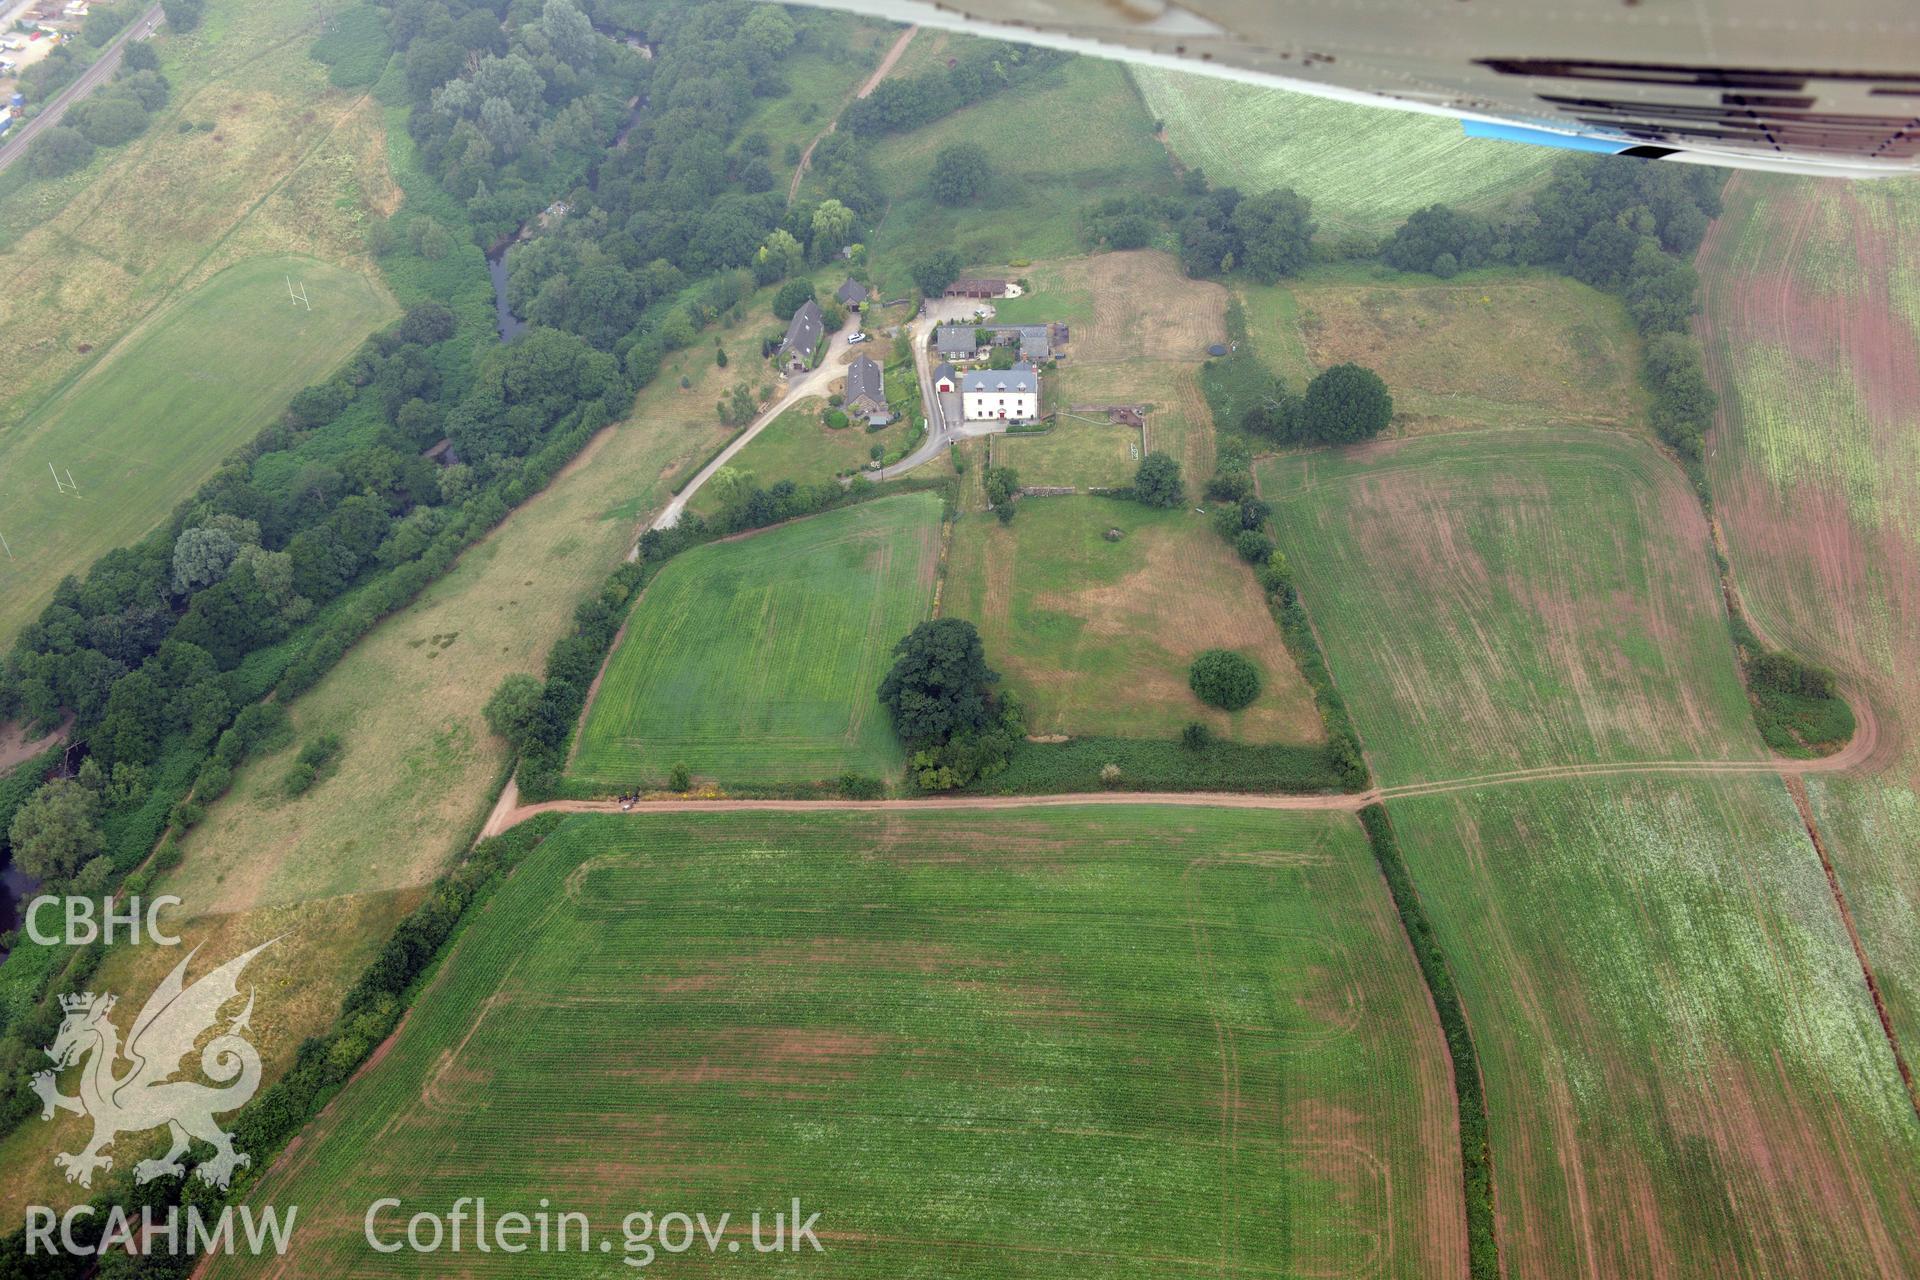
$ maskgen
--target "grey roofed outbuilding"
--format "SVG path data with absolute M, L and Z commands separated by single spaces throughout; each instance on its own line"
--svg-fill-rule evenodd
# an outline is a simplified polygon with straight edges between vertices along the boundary
M 934 368 L 933 376 L 936 383 L 942 379 L 953 379 L 957 375 L 954 366 L 950 363 L 943 361 Z
M 824 322 L 821 310 L 814 301 L 809 300 L 796 311 L 791 321 L 781 349 L 785 353 L 797 354 L 809 363 L 823 333 Z
M 844 304 L 850 307 L 856 306 L 867 300 L 868 292 L 866 288 L 850 277 L 838 289 L 835 296 Z
M 1003 326 L 993 328 L 994 341 L 1004 344 L 1014 332 L 1019 335 L 1021 353 L 1023 357 L 1042 360 L 1048 359 L 1051 354 L 1051 327 L 1046 324 L 1033 325 Z
M 937 327 L 935 338 L 935 348 L 942 356 L 971 356 L 977 348 L 976 337 L 976 326 L 971 324 L 948 324 Z
M 885 410 L 884 374 L 880 365 L 863 353 L 850 364 L 846 380 L 845 401 L 849 406 L 857 406 L 863 403 Z
M 1015 393 L 1037 393 L 1039 389 L 1038 373 L 1031 364 L 1021 360 L 1008 370 L 974 370 L 963 375 L 960 386 L 961 392 L 984 393 L 1002 392 Z

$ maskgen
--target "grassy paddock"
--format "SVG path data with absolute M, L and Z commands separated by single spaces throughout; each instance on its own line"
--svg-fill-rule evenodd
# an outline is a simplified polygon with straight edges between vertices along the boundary
M 0 561 L 0 636 L 9 634 L 37 614 L 66 573 L 81 573 L 104 552 L 136 541 L 158 522 L 236 446 L 250 439 L 278 413 L 296 390 L 328 373 L 373 329 L 398 312 L 384 290 L 359 273 L 307 258 L 265 257 L 229 268 L 155 317 L 19 426 L 0 433 L 0 506 L 13 559 Z M 313 308 L 291 306 L 285 281 L 290 274 L 304 287 Z M 79 484 L 79 496 L 57 491 L 48 466 Z
M 952 246 L 970 266 L 1064 257 L 1080 252 L 1079 217 L 1082 207 L 1118 190 L 1172 193 L 1172 168 L 1152 136 L 1152 126 L 1120 63 L 1078 57 L 1014 92 L 994 96 L 912 132 L 881 138 L 870 148 L 878 176 L 891 204 L 868 245 L 886 297 L 899 296 L 911 288 L 910 264 L 932 246 Z M 940 148 L 964 140 L 987 150 L 995 176 L 991 191 L 972 205 L 946 207 L 926 194 L 928 168 Z
M 1323 234 L 1385 235 L 1414 210 L 1437 201 L 1477 210 L 1495 205 L 1543 180 L 1553 157 L 1540 147 L 1465 138 L 1458 122 L 1391 110 L 1367 107 L 1160 68 L 1130 67 L 1151 114 L 1165 123 L 1168 145 L 1186 166 L 1202 168 L 1212 183 L 1254 192 L 1289 186 L 1310 198 Z
M 672 766 L 684 763 L 697 777 L 742 785 L 825 780 L 849 770 L 874 776 L 898 770 L 905 757 L 875 694 L 897 641 L 927 615 L 938 553 L 941 503 L 933 494 L 913 494 L 869 502 L 686 552 L 669 563 L 646 589 L 605 669 L 568 770 L 571 779 L 609 789 L 662 783 Z
M 1446 282 L 1422 276 L 1344 267 L 1323 269 L 1283 286 L 1238 285 L 1249 333 L 1260 355 L 1295 388 L 1325 366 L 1351 361 L 1379 371 L 1395 398 L 1395 434 L 1424 434 L 1489 426 L 1531 428 L 1561 424 L 1636 425 L 1644 420 L 1645 395 L 1637 383 L 1640 344 L 1619 300 L 1563 276 L 1493 270 Z
M 1264 603 L 1251 569 L 1191 510 L 1159 511 L 1117 498 L 1066 496 L 1022 499 L 1012 525 L 969 513 L 956 526 L 941 611 L 976 622 L 990 660 L 1026 704 L 1030 733 L 1173 739 L 1194 720 L 1239 743 L 1317 745 L 1323 735 L 1310 693 Z M 1187 686 L 1187 669 L 1193 658 L 1208 648 L 1232 648 L 1252 658 L 1263 673 L 1263 692 L 1250 707 L 1232 714 L 1203 704 Z M 1105 539 L 1109 528 L 1122 532 L 1118 542 Z
M 286 1275 L 412 1274 L 419 1259 L 369 1252 L 360 1231 L 364 1205 L 386 1194 L 420 1206 L 481 1194 L 496 1213 L 549 1196 L 613 1235 L 635 1203 L 745 1215 L 795 1197 L 815 1209 L 833 1275 L 1087 1276 L 1144 1255 L 1170 1274 L 1335 1274 L 1363 1259 L 1394 1275 L 1458 1275 L 1465 1253 L 1451 1093 L 1442 1038 L 1359 829 L 1349 816 L 1149 807 L 964 813 L 659 815 L 573 819 L 533 853 L 470 926 L 391 1045 L 255 1189 L 256 1201 L 304 1206 Z M 526 1275 L 531 1258 L 466 1252 L 461 1265 L 476 1275 Z M 575 1270 L 580 1259 L 549 1256 L 535 1275 Z M 214 1261 L 211 1277 L 245 1274 L 244 1260 Z
M 1280 539 L 1382 783 L 1388 785 L 1545 765 L 1627 760 L 1757 759 L 1763 756 L 1729 642 L 1697 502 L 1679 470 L 1634 436 L 1570 432 L 1456 435 L 1271 459 L 1258 466 L 1262 491 L 1276 506 Z

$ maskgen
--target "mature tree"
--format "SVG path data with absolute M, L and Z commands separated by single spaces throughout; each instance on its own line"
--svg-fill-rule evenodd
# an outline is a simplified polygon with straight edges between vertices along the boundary
M 37 790 L 14 816 L 7 833 L 16 867 L 36 880 L 66 879 L 102 850 L 104 842 L 98 823 L 99 803 L 96 794 L 72 779 L 56 779 Z
M 532 675 L 517 673 L 504 678 L 484 708 L 483 715 L 491 730 L 519 751 L 528 740 L 528 733 L 535 723 L 544 691 L 543 683 Z
M 922 623 L 896 645 L 897 660 L 879 688 L 879 698 L 889 711 L 898 737 L 914 748 L 943 743 L 955 735 L 982 730 L 989 718 L 988 688 L 999 676 L 986 665 L 984 648 L 973 623 L 954 617 L 943 617 Z
M 1697 273 L 1690 263 L 1664 252 L 1655 238 L 1643 238 L 1635 251 L 1625 285 L 1626 304 L 1642 333 L 1683 332 L 1697 308 L 1695 298 L 1698 282 Z
M 575 70 L 587 70 L 592 66 L 595 54 L 595 36 L 589 18 L 569 0 L 546 0 L 539 24 L 554 54 Z
M 795 27 L 786 12 L 776 5 L 755 5 L 739 28 L 741 37 L 769 60 L 777 62 L 791 50 L 797 39 Z
M 173 567 L 172 587 L 175 594 L 184 595 L 220 581 L 232 566 L 239 553 L 239 543 L 231 533 L 218 528 L 196 527 L 184 531 L 176 542 L 172 559 Z
M 133 97 L 111 93 L 81 104 L 75 113 L 79 117 L 75 122 L 90 142 L 99 147 L 112 147 L 128 142 L 146 129 L 149 119 L 146 109 Z
M 1404 271 L 1428 272 L 1446 278 L 1463 269 L 1471 269 L 1484 265 L 1493 253 L 1494 231 L 1487 219 L 1453 209 L 1443 204 L 1434 204 L 1415 212 L 1382 244 L 1381 257 L 1389 265 Z
M 828 198 L 815 208 L 811 217 L 812 250 L 816 258 L 822 259 L 838 251 L 852 240 L 856 221 L 855 211 L 836 199 Z
M 936 155 L 929 178 L 929 189 L 934 198 L 944 204 L 960 204 L 972 202 L 987 191 L 992 178 L 991 166 L 986 151 L 977 144 L 962 142 L 943 147 Z
M 787 281 L 776 293 L 772 305 L 773 314 L 779 319 L 788 320 L 807 302 L 816 300 L 814 286 L 810 281 L 800 279 Z
M 755 256 L 754 273 L 759 283 L 770 283 L 798 273 L 805 266 L 805 250 L 796 238 L 784 228 L 776 228 L 769 235 Z
M 1133 487 L 1136 500 L 1148 506 L 1166 508 L 1178 507 L 1184 500 L 1184 491 L 1179 463 L 1170 455 L 1160 450 L 1145 455 L 1137 469 Z
M 1231 711 L 1243 709 L 1258 696 L 1261 686 L 1260 671 L 1248 658 L 1229 650 L 1213 649 L 1201 653 L 1190 666 L 1189 684 L 1194 693 L 1207 703 Z
M 1386 428 L 1393 415 L 1393 402 L 1382 380 L 1372 371 L 1351 363 L 1343 363 L 1322 371 L 1309 384 L 1302 402 L 1303 433 L 1309 439 L 1330 443 L 1349 443 L 1373 437 Z
M 1249 433 L 1285 443 L 1297 442 L 1303 436 L 1303 417 L 1301 399 L 1275 380 L 1268 396 L 1247 410 L 1243 416 L 1242 428 Z
M 1286 276 L 1297 274 L 1308 263 L 1315 225 L 1310 216 L 1310 202 L 1288 188 L 1243 198 L 1233 210 L 1232 223 L 1241 243 L 1239 263 L 1261 281 L 1271 284 Z
M 84 167 L 92 158 L 96 147 L 79 128 L 63 124 L 53 128 L 35 142 L 29 156 L 29 162 L 34 173 L 41 177 L 57 177 Z
M 199 25 L 204 9 L 205 0 L 162 0 L 162 7 L 168 27 L 177 32 L 191 31 Z
M 949 249 L 943 249 L 917 260 L 911 265 L 910 272 L 916 285 L 924 296 L 935 297 L 941 295 L 945 289 L 960 273 L 963 263 L 957 252 Z
M 984 473 L 985 494 L 997 517 L 1004 524 L 1011 523 L 1015 513 L 1020 486 L 1018 476 L 1014 469 L 1002 466 L 991 466 Z

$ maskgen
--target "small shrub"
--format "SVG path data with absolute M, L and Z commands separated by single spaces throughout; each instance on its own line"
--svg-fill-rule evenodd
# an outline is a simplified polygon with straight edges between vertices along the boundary
M 1204 723 L 1196 721 L 1187 723 L 1182 732 L 1182 744 L 1190 750 L 1201 750 L 1208 746 L 1212 739 L 1211 730 Z
M 691 776 L 687 767 L 683 764 L 675 764 L 671 770 L 669 780 L 669 789 L 678 792 L 687 792 L 691 786 Z
M 314 786 L 317 780 L 317 770 L 312 766 L 304 762 L 299 762 L 290 768 L 283 780 L 282 789 L 287 798 L 291 799 L 301 797 Z
M 1122 776 L 1122 771 L 1117 763 L 1109 762 L 1102 766 L 1100 773 L 1100 778 L 1103 785 L 1110 788 L 1118 785 Z

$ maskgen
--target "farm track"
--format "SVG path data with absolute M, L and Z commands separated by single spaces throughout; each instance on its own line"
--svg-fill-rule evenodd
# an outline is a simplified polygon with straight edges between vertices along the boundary
M 521 806 L 514 779 L 502 791 L 481 832 L 481 838 L 492 838 L 543 813 L 714 813 L 738 811 L 802 812 L 825 811 L 952 811 L 1099 805 L 1162 805 L 1279 810 L 1356 812 L 1370 804 L 1506 785 L 1602 777 L 1665 775 L 1725 776 L 1775 773 L 1791 780 L 1808 773 L 1831 773 L 1855 769 L 1873 757 L 1877 723 L 1867 715 L 1850 746 L 1831 756 L 1810 760 L 1780 758 L 1746 761 L 1660 761 L 1548 766 L 1371 789 L 1361 793 L 1277 794 L 1222 792 L 1139 792 L 1111 791 L 1010 796 L 947 796 L 877 800 L 728 798 L 642 800 L 627 808 L 615 800 L 557 800 Z
M 896 40 L 875 70 L 856 92 L 853 100 L 863 99 L 870 95 L 880 82 L 891 72 L 919 27 L 915 24 L 907 27 Z M 800 186 L 810 166 L 812 155 L 819 142 L 837 129 L 838 112 L 824 130 L 810 141 L 802 154 L 790 184 L 786 199 L 789 206 L 797 199 Z

